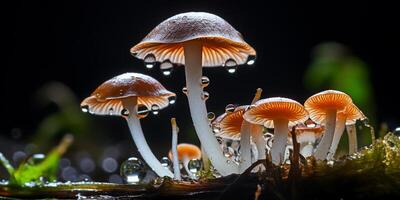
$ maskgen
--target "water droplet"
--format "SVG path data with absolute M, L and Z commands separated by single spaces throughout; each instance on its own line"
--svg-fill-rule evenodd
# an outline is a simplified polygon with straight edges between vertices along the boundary
M 125 92 L 121 89 L 119 92 L 119 95 L 123 95 L 124 93 Z
M 210 82 L 209 78 L 205 76 L 204 75 L 201 79 L 201 84 L 203 88 L 208 86 Z
M 246 64 L 249 65 L 253 65 L 255 63 L 256 57 L 257 56 L 252 55 L 248 56 L 248 58 Z
M 148 107 L 142 104 L 139 104 L 137 107 L 137 116 L 140 120 L 141 119 L 147 116 L 149 112 L 149 109 L 147 108 Z
M 121 115 L 123 116 L 127 116 L 125 117 L 129 116 L 129 111 L 128 110 L 124 108 L 124 109 L 121 110 Z
M 146 168 L 143 162 L 139 159 L 135 157 L 130 157 L 130 158 L 122 163 L 120 170 L 120 174 L 126 183 L 131 184 L 140 184 L 141 182 L 144 178 L 146 174 Z
M 95 97 L 96 95 L 96 98 L 101 98 L 101 94 L 100 93 L 96 93 Z
M 34 154 L 32 155 L 27 159 L 26 163 L 30 165 L 36 165 L 43 161 L 45 159 L 45 155 L 43 154 Z
M 152 54 L 147 54 L 144 59 L 144 61 L 146 68 L 150 69 L 154 67 L 156 60 L 155 56 Z
M 152 112 L 155 116 L 156 115 L 159 113 L 160 107 L 159 105 L 155 104 L 154 103 L 151 107 Z
M 189 161 L 188 166 L 189 171 L 194 174 L 198 173 L 201 170 L 202 166 L 202 161 L 198 159 L 193 159 Z
M 220 133 L 221 129 L 219 126 L 215 125 L 213 125 L 212 130 L 213 128 L 213 132 L 217 134 L 218 133 Z
M 237 68 L 237 64 L 235 60 L 231 59 L 228 59 L 225 63 L 224 65 L 228 72 L 231 73 L 235 73 Z
M 399 136 L 400 136 L 400 127 L 396 127 L 398 128 L 395 128 L 394 133 L 394 135 Z
M 82 112 L 86 113 L 89 112 L 89 106 L 88 105 L 85 105 L 81 106 L 81 108 Z
M 225 108 L 225 112 L 228 113 L 234 112 L 234 111 L 237 106 L 233 104 L 228 104 Z
M 111 108 L 109 108 L 109 115 L 113 115 L 114 114 L 114 110 L 111 106 Z
M 188 91 L 187 87 L 183 87 L 182 92 L 187 95 L 188 93 Z
M 215 119 L 215 114 L 213 112 L 209 112 L 207 115 L 208 120 L 211 121 Z
M 163 167 L 168 168 L 172 165 L 172 163 L 169 159 L 168 157 L 162 157 L 160 162 Z
M 163 75 L 167 76 L 171 75 L 173 68 L 173 64 L 168 60 L 166 60 L 160 64 L 160 70 L 162 71 Z
M 208 100 L 209 96 L 209 93 L 205 91 L 203 91 L 202 94 L 201 98 L 203 99 L 201 100 Z
M 171 96 L 169 97 L 168 98 L 169 104 L 171 104 L 171 105 L 176 103 L 176 96 Z

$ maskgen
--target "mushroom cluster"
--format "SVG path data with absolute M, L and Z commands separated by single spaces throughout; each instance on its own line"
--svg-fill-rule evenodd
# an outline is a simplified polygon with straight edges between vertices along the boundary
M 252 101 L 246 105 L 237 105 L 229 104 L 225 109 L 225 113 L 216 118 L 207 111 L 206 104 L 209 94 L 203 89 L 209 85 L 210 79 L 202 75 L 202 67 L 225 67 L 229 73 L 234 73 L 238 66 L 255 64 L 256 51 L 244 41 L 242 35 L 223 19 L 213 14 L 201 12 L 190 12 L 176 15 L 164 21 L 157 26 L 139 43 L 130 49 L 132 55 L 143 60 L 147 68 L 152 68 L 159 63 L 159 67 L 164 75 L 170 76 L 174 66 L 185 66 L 186 85 L 183 90 L 187 97 L 191 116 L 195 130 L 201 144 L 201 148 L 194 145 L 182 143 L 178 145 L 178 129 L 175 118 L 171 119 L 172 129 L 172 139 L 169 157 L 173 162 L 173 172 L 168 168 L 163 166 L 153 153 L 147 143 L 140 125 L 140 119 L 145 118 L 149 112 L 156 114 L 162 109 L 176 102 L 176 95 L 163 87 L 160 82 L 149 76 L 137 73 L 126 73 L 115 77 L 103 83 L 87 98 L 82 101 L 81 105 L 82 111 L 97 115 L 110 115 L 123 117 L 127 122 L 134 142 L 140 154 L 144 160 L 159 177 L 167 176 L 178 180 L 182 179 L 180 172 L 182 166 L 190 179 L 196 179 L 196 175 L 187 167 L 192 159 L 203 159 L 203 163 L 210 162 L 216 172 L 223 176 L 242 173 L 253 163 L 270 155 L 274 164 L 279 165 L 286 161 L 285 152 L 292 142 L 288 139 L 291 130 L 294 126 L 297 139 L 300 143 L 301 153 L 304 157 L 312 156 L 320 160 L 326 160 L 333 159 L 337 146 L 346 127 L 350 138 L 349 151 L 354 153 L 357 149 L 357 139 L 354 123 L 358 120 L 362 120 L 366 118 L 347 94 L 339 91 L 329 90 L 318 93 L 309 98 L 303 105 L 295 100 L 281 97 L 273 97 L 261 99 L 262 89 L 258 88 Z M 230 155 L 230 149 L 226 153 L 219 139 L 223 141 L 230 141 L 237 146 L 233 150 L 235 156 Z M 266 131 L 273 129 L 272 141 L 269 147 L 266 135 L 272 135 Z

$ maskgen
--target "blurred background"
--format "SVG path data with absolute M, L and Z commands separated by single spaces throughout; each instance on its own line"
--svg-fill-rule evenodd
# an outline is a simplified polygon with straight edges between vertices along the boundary
M 6 6 L 1 14 L 3 38 L 2 46 L 5 51 L 1 69 L 0 88 L 2 92 L 0 100 L 0 112 L 3 116 L 0 125 L 0 151 L 16 165 L 32 153 L 47 152 L 67 133 L 75 135 L 75 142 L 60 161 L 60 180 L 78 180 L 86 178 L 101 181 L 120 182 L 119 164 L 131 156 L 138 156 L 125 121 L 117 117 L 88 116 L 80 111 L 79 103 L 104 81 L 125 72 L 135 72 L 144 73 L 157 79 L 168 89 L 177 93 L 177 103 L 161 111 L 157 116 L 151 115 L 141 121 L 148 143 L 159 158 L 166 155 L 170 147 L 171 129 L 169 119 L 176 116 L 180 129 L 179 142 L 198 143 L 190 117 L 186 98 L 181 91 L 185 83 L 183 68 L 175 68 L 172 75 L 168 77 L 163 76 L 157 67 L 149 70 L 144 67 L 143 62 L 131 56 L 128 50 L 138 42 L 155 26 L 170 16 L 187 11 L 205 11 L 221 16 L 242 33 L 246 41 L 258 51 L 257 60 L 255 66 L 240 66 L 236 74 L 229 74 L 224 68 L 205 69 L 204 74 L 212 80 L 206 89 L 210 94 L 207 104 L 209 110 L 219 115 L 229 103 L 246 104 L 250 102 L 257 87 L 264 88 L 263 97 L 283 96 L 303 102 L 311 95 L 325 89 L 337 89 L 347 92 L 370 119 L 371 123 L 378 129 L 382 126 L 393 131 L 400 123 L 400 110 L 398 106 L 398 76 L 399 32 L 395 31 L 399 18 L 396 8 L 385 3 L 375 5 L 366 1 L 355 2 L 325 1 L 290 2 L 278 1 L 265 2 L 248 0 L 239 2 L 224 0 L 196 1 L 90 1 L 27 1 L 17 0 Z M 7 172 L 0 166 L 0 178 L 7 178 Z M 368 137 L 361 144 L 368 144 Z

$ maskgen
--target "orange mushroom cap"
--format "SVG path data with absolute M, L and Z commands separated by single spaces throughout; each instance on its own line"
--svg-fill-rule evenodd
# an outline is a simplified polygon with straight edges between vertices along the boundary
M 347 118 L 346 119 L 346 124 L 348 125 L 355 124 L 356 122 L 356 120 L 361 120 L 366 119 L 366 117 L 363 113 L 355 104 L 351 103 L 350 105 L 346 106 L 346 108 L 342 111 L 338 112 L 337 116 L 338 118 L 343 117 Z
M 305 108 L 309 113 L 310 117 L 313 121 L 314 121 L 318 123 L 323 123 L 325 119 L 326 111 L 329 110 L 337 110 L 337 112 L 339 112 L 345 109 L 348 105 L 352 104 L 352 102 L 351 97 L 344 93 L 340 91 L 332 90 L 327 90 L 322 92 L 321 92 L 314 95 L 307 99 L 305 103 L 304 102 Z
M 295 129 L 297 135 L 302 135 L 303 133 L 310 132 L 315 133 L 313 134 L 317 137 L 319 137 L 323 134 L 325 127 L 319 124 L 317 124 L 315 123 L 310 120 L 308 120 L 304 123 L 301 123 L 296 126 Z M 290 135 L 291 137 L 291 134 Z
M 255 103 L 253 108 L 250 109 L 243 114 L 244 119 L 252 123 L 257 124 L 263 125 L 268 128 L 274 128 L 273 121 L 275 119 L 285 119 L 289 121 L 289 126 L 293 126 L 299 123 L 306 121 L 308 118 L 308 113 L 301 104 L 296 101 L 286 98 L 278 97 L 269 98 L 260 100 Z
M 187 143 L 182 143 L 177 145 L 178 160 L 182 160 L 185 156 L 186 157 L 190 160 L 195 159 L 200 159 L 202 154 L 200 148 L 195 145 Z M 168 156 L 171 161 L 172 159 L 172 152 L 170 149 Z
M 221 115 L 214 120 L 212 124 L 213 126 L 217 126 L 219 128 L 219 132 L 214 135 L 216 136 L 228 139 L 236 140 L 240 140 L 240 133 L 242 124 L 244 119 L 243 118 L 243 114 L 248 107 L 247 105 L 245 106 L 240 106 L 236 107 L 234 111 L 232 112 L 225 113 Z
M 195 40 L 202 42 L 203 47 L 203 57 L 202 66 L 214 67 L 223 65 L 229 59 L 234 59 L 238 65 L 243 64 L 247 61 L 249 56 L 256 56 L 255 50 L 243 40 L 242 35 L 223 19 L 218 16 L 209 13 L 201 12 L 189 12 L 176 15 L 164 21 L 157 26 L 138 44 L 131 48 L 131 53 L 139 59 L 144 59 L 146 55 L 153 54 L 158 62 L 162 62 L 168 60 L 173 63 L 185 65 L 184 56 L 183 43 Z
M 123 108 L 121 100 L 130 97 L 137 97 L 138 105 L 145 105 L 148 109 L 153 105 L 158 105 L 160 109 L 165 108 L 169 103 L 169 98 L 175 98 L 176 94 L 165 89 L 156 79 L 146 75 L 138 73 L 124 73 L 109 80 L 100 85 L 92 94 L 81 102 L 81 108 L 87 107 L 87 111 L 92 114 L 101 115 L 114 115 L 119 116 L 123 115 Z

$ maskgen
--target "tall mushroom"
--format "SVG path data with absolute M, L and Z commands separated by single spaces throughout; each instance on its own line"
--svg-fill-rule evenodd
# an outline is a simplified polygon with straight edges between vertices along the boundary
M 161 177 L 167 176 L 169 177 L 173 177 L 173 173 L 163 167 L 157 158 L 155 157 L 147 143 L 140 124 L 140 119 L 145 117 L 151 109 L 152 113 L 156 113 L 161 109 L 166 107 L 175 101 L 175 94 L 167 90 L 156 80 L 149 76 L 137 73 L 125 73 L 109 80 L 100 85 L 91 95 L 91 96 L 83 100 L 81 104 L 82 111 L 97 115 L 106 115 L 121 116 L 126 119 L 133 139 L 139 152 L 145 161 L 152 169 L 156 173 Z
M 201 159 L 201 155 L 202 156 L 200 148 L 195 145 L 186 143 L 181 143 L 177 145 L 177 150 L 178 160 L 181 161 L 185 170 L 191 179 L 196 179 L 196 176 L 192 173 L 188 167 L 189 163 L 190 160 L 195 159 Z M 169 158 L 171 159 L 173 155 L 171 150 L 169 153 Z
M 176 15 L 162 22 L 156 27 L 138 44 L 131 48 L 131 54 L 145 61 L 152 61 L 161 62 L 160 68 L 165 71 L 173 68 L 173 64 L 185 65 L 186 87 L 191 115 L 197 135 L 211 162 L 221 175 L 228 175 L 232 173 L 238 173 L 238 167 L 232 162 L 224 156 L 221 149 L 209 126 L 205 101 L 208 97 L 208 93 L 204 92 L 202 81 L 203 79 L 208 80 L 208 78 L 202 76 L 202 67 L 210 67 L 225 66 L 230 73 L 235 72 L 237 65 L 247 64 L 250 65 L 254 64 L 255 57 L 256 53 L 254 49 L 243 40 L 242 35 L 223 19 L 213 14 L 202 12 L 189 12 Z
M 251 139 L 257 145 L 258 158 L 255 159 L 265 159 L 265 154 L 266 142 L 263 136 L 263 127 L 257 124 L 252 124 L 242 119 L 245 111 L 249 108 L 249 104 L 245 106 L 239 106 L 235 108 L 232 112 L 227 112 L 218 117 L 213 123 L 213 126 L 218 127 L 220 131 L 216 135 L 224 138 L 228 138 L 236 140 L 240 140 L 240 151 L 241 159 L 239 167 L 239 172 L 241 173 L 245 171 L 251 164 Z M 252 104 L 259 100 L 261 95 L 262 90 L 259 87 L 253 99 Z
M 296 101 L 286 98 L 274 97 L 260 100 L 255 103 L 253 108 L 249 110 L 243 115 L 244 119 L 252 123 L 257 124 L 263 125 L 268 128 L 274 128 L 274 138 L 272 144 L 271 152 L 272 158 L 272 162 L 276 165 L 280 165 L 283 161 L 285 149 L 287 143 L 287 139 L 289 132 L 289 126 L 293 126 L 298 123 L 302 123 L 308 119 L 308 113 L 301 104 Z
M 181 176 L 180 172 L 178 154 L 177 149 L 178 135 L 179 129 L 176 123 L 176 119 L 175 118 L 171 118 L 172 134 L 172 142 L 171 153 L 172 157 L 171 159 L 173 164 L 174 178 L 174 179 L 179 181 L 181 180 Z
M 335 154 L 340 140 L 346 126 L 347 125 L 351 125 L 356 123 L 356 120 L 361 119 L 359 120 L 366 119 L 366 118 L 359 108 L 355 105 L 352 102 L 350 105 L 346 106 L 346 108 L 342 111 L 337 113 L 336 126 L 333 139 L 332 144 L 329 151 L 327 159 L 329 160 L 333 159 L 333 158 Z M 356 141 L 356 137 L 355 140 L 353 140 L 349 141 L 349 146 L 354 146 L 354 144 L 352 144 Z M 349 153 L 351 150 L 351 148 L 349 148 Z M 349 133 L 347 134 L 351 134 L 353 133 Z
M 326 160 L 330 147 L 332 143 L 336 124 L 336 117 L 337 113 L 345 109 L 347 105 L 352 103 L 351 97 L 342 92 L 334 90 L 327 90 L 316 94 L 307 99 L 304 105 L 306 109 L 309 113 L 312 120 L 320 124 L 324 124 L 325 128 L 325 131 L 320 142 L 317 147 L 314 153 L 315 158 L 319 160 Z

